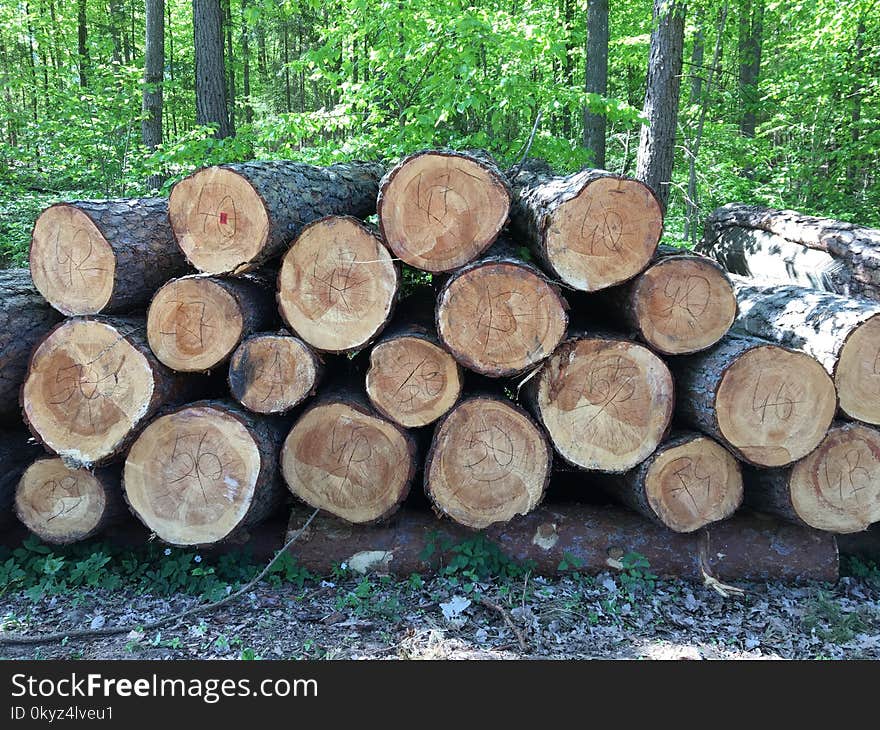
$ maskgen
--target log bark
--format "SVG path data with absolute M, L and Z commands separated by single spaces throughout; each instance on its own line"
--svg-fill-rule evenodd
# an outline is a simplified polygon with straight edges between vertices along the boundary
M 181 372 L 207 372 L 227 361 L 235 349 L 247 335 L 274 326 L 277 316 L 274 304 L 274 292 L 267 283 L 255 278 L 226 279 L 201 275 L 192 275 L 170 281 L 155 293 L 147 314 L 147 334 L 151 349 L 161 362 L 172 369 Z
M 0 270 L 0 420 L 20 420 L 20 391 L 27 372 L 27 363 L 34 348 L 41 338 L 61 319 L 61 315 L 48 305 L 33 285 L 27 269 Z
M 30 439 L 30 435 L 23 427 L 0 427 L 0 463 L 3 467 L 0 477 L 0 528 L 7 529 L 14 521 L 14 506 L 16 486 L 24 469 L 43 451 Z
M 880 301 L 880 230 L 867 228 L 836 220 L 804 215 L 794 211 L 772 209 L 732 202 L 717 209 L 707 219 L 704 238 L 697 250 L 717 260 L 729 272 L 749 277 L 762 284 L 791 284 L 810 287 L 843 295 L 862 297 Z
M 603 291 L 600 301 L 615 324 L 633 331 L 644 342 L 657 352 L 668 355 L 690 354 L 706 349 L 717 343 L 729 331 L 737 312 L 737 302 L 731 282 L 721 267 L 707 257 L 684 254 L 674 248 L 662 247 L 661 251 L 647 270 L 626 284 Z
M 278 473 L 278 452 L 286 429 L 283 421 L 250 413 L 231 401 L 198 401 L 155 419 L 135 441 L 125 461 L 123 483 L 125 498 L 134 514 L 165 543 L 184 546 L 206 545 L 238 539 L 270 515 L 283 502 L 284 492 Z
M 545 428 L 559 455 L 567 462 L 582 469 L 621 474 L 642 462 L 653 452 L 668 431 L 673 412 L 674 398 L 672 377 L 666 364 L 646 347 L 630 341 L 592 334 L 579 333 L 574 335 L 561 344 L 536 375 L 529 380 L 522 390 L 524 400 Z
M 22 391 L 22 406 L 25 419 L 34 435 L 50 450 L 59 456 L 72 468 L 99 466 L 119 457 L 137 433 L 162 406 L 185 401 L 199 386 L 175 374 L 154 357 L 147 343 L 145 321 L 141 318 L 102 318 L 71 318 L 58 325 L 45 336 L 33 352 Z
M 50 304 L 65 315 L 128 313 L 145 306 L 155 291 L 168 280 L 185 274 L 188 268 L 185 258 L 175 243 L 168 220 L 168 201 L 162 198 L 143 198 L 126 200 L 79 201 L 52 205 L 40 214 L 33 229 L 29 257 L 34 284 Z
M 703 582 L 707 574 L 722 581 L 745 580 L 821 581 L 834 582 L 838 579 L 838 554 L 834 535 L 784 523 L 765 516 L 743 513 L 692 534 L 677 534 L 627 510 L 574 503 L 543 506 L 528 515 L 488 528 L 484 534 L 512 560 L 530 565 L 534 574 L 553 575 L 566 572 L 559 567 L 566 563 L 571 571 L 594 574 L 622 569 L 621 559 L 632 552 L 646 557 L 654 574 Z M 328 516 L 319 515 L 290 551 L 302 567 L 319 574 L 328 574 L 334 566 L 344 561 L 354 572 L 388 574 L 404 577 L 417 573 L 426 576 L 440 571 L 474 533 L 449 521 L 439 521 L 427 512 L 406 509 L 387 525 L 370 527 L 352 526 Z M 303 526 L 309 512 L 300 508 L 293 509 L 288 530 L 288 539 Z
M 856 299 L 796 286 L 761 286 L 744 279 L 736 279 L 734 283 L 741 311 L 734 328 L 747 333 L 808 354 L 818 360 L 834 380 L 841 412 L 850 418 L 880 425 L 880 304 L 864 299 Z
M 642 182 L 600 170 L 585 170 L 565 177 L 554 176 L 539 164 L 533 164 L 518 173 L 512 181 L 515 192 L 511 218 L 511 229 L 517 237 L 528 244 L 545 269 L 570 287 L 585 291 L 596 291 L 627 281 L 645 269 L 655 254 L 662 230 L 663 215 L 660 203 L 653 191 Z
M 409 265 L 430 272 L 450 271 L 466 264 L 482 254 L 495 240 L 508 220 L 512 194 L 505 177 L 486 153 L 466 153 L 443 150 L 428 150 L 409 155 L 385 175 L 380 184 L 377 206 L 381 234 L 395 255 Z
M 68 468 L 60 458 L 48 457 L 36 460 L 23 473 L 16 489 L 15 500 L 15 513 L 27 528 L 44 542 L 62 545 L 86 540 L 101 533 L 109 526 L 122 520 L 128 513 L 121 491 L 121 466 L 117 464 L 93 471 Z
M 436 326 L 439 337 L 458 362 L 471 370 L 490 377 L 509 377 L 529 370 L 548 357 L 564 337 L 568 322 L 567 313 L 568 306 L 558 287 L 537 269 L 517 258 L 509 241 L 497 243 L 484 257 L 464 267 L 449 277 L 438 295 L 436 314 Z
M 417 467 L 417 452 L 415 440 L 408 432 L 377 414 L 360 392 L 352 388 L 336 385 L 326 390 L 298 419 L 284 442 L 281 452 L 282 473 L 291 492 L 305 503 L 335 515 L 349 522 L 366 524 L 381 521 L 395 512 L 408 494 Z
M 808 355 L 752 337 L 730 335 L 709 351 L 669 361 L 674 373 L 677 393 L 677 416 L 686 424 L 712 436 L 726 445 L 742 460 L 760 467 L 784 466 L 801 458 L 818 446 L 831 424 L 837 405 L 833 382 L 820 364 Z
M 315 393 L 324 369 L 322 361 L 306 343 L 284 331 L 274 333 L 259 333 L 246 338 L 234 352 L 230 361 L 228 381 L 232 396 L 250 411 L 266 414 L 282 414 L 291 410 Z
M 743 498 L 743 482 L 739 463 L 725 448 L 708 437 L 695 432 L 683 432 L 665 440 L 647 460 L 622 476 L 608 479 L 602 483 L 603 488 L 624 504 L 655 522 L 677 532 L 687 533 L 728 518 L 739 508 Z
M 202 169 L 177 183 L 172 189 L 169 202 L 169 217 L 176 240 L 189 261 L 200 271 L 213 274 L 241 273 L 255 269 L 263 262 L 281 253 L 308 223 L 328 215 L 350 215 L 364 219 L 375 211 L 378 183 L 384 169 L 376 163 L 341 163 L 327 167 L 316 167 L 299 162 L 275 161 L 238 163 Z
M 332 353 L 352 352 L 362 349 L 378 336 L 390 318 L 397 299 L 400 280 L 399 272 L 388 251 L 377 236 L 361 222 L 351 217 L 331 216 L 317 221 L 305 227 L 284 256 L 278 276 L 278 305 L 283 318 L 292 331 L 317 350 Z
M 532 511 L 542 501 L 552 470 L 552 449 L 543 431 L 526 413 L 504 397 L 489 395 L 479 395 L 465 398 L 437 425 L 427 457 L 424 472 L 425 490 L 436 512 L 470 528 L 481 529 Z
M 860 532 L 880 520 L 880 431 L 857 423 L 836 422 L 816 449 L 787 469 L 745 469 L 746 502 L 756 510 L 768 512 L 793 522 L 836 533 Z

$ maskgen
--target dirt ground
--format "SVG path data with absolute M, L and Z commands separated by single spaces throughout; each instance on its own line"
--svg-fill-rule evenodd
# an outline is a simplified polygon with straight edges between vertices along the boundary
M 880 659 L 880 580 L 843 577 L 836 585 L 741 584 L 744 596 L 724 598 L 709 587 L 670 580 L 625 582 L 619 575 L 604 574 L 594 578 L 572 577 L 549 580 L 530 576 L 521 581 L 473 586 L 469 592 L 445 578 L 400 582 L 385 578 L 356 578 L 308 583 L 305 587 L 261 585 L 257 590 L 216 611 L 154 633 L 134 630 L 120 636 L 33 646 L 0 645 L 0 658 L 139 659 L 239 658 L 244 659 L 497 659 L 540 658 L 757 659 L 761 658 Z M 189 595 L 168 599 L 119 591 L 110 593 L 80 592 L 33 601 L 18 593 L 0 596 L 0 635 L 143 624 L 200 602 Z

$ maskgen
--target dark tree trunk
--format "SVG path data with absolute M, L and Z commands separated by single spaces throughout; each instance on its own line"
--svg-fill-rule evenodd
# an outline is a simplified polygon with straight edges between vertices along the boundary
M 608 23 L 608 0 L 589 0 L 587 10 L 587 36 L 585 92 L 604 96 L 607 91 L 608 49 L 609 34 Z M 604 114 L 595 114 L 584 108 L 584 130 L 583 145 L 593 152 L 592 166 L 600 169 L 605 167 L 606 137 L 606 120 Z
M 250 99 L 251 92 L 250 75 L 250 33 L 246 13 L 248 5 L 248 0 L 242 0 L 241 8 L 242 14 L 241 48 L 243 76 L 244 114 L 245 122 L 249 123 L 253 121 L 253 110 Z
M 764 0 L 755 0 L 754 6 L 751 0 L 743 0 L 739 26 L 739 85 L 741 100 L 742 116 L 740 120 L 740 133 L 746 137 L 754 137 L 756 124 L 757 85 L 760 71 L 763 29 Z
M 145 117 L 141 122 L 143 143 L 148 149 L 153 150 L 162 142 L 163 131 L 162 126 L 164 64 L 164 0 L 146 0 L 146 31 L 143 106 Z M 147 181 L 148 188 L 155 189 L 161 187 L 164 177 L 160 174 L 152 174 Z
M 236 89 L 235 80 L 235 67 L 232 28 L 233 30 L 231 0 L 224 0 L 222 8 L 223 18 L 223 24 L 225 32 L 225 52 L 227 79 L 227 107 L 231 130 L 233 135 L 235 134 L 236 117 L 235 112 Z
M 86 6 L 86 0 L 77 0 L 77 25 L 79 85 L 83 88 L 87 86 L 87 70 L 90 64 L 88 49 L 88 44 Z
M 225 66 L 223 52 L 222 19 L 219 0 L 193 0 L 193 16 L 195 59 L 196 120 L 199 125 L 217 125 L 216 136 L 221 139 L 232 135 L 232 129 L 227 112 L 225 78 Z

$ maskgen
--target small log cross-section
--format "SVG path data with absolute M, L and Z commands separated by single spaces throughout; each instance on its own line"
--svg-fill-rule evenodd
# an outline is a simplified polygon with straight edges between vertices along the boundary
M 276 161 L 238 163 L 202 169 L 177 183 L 172 189 L 169 202 L 169 215 L 175 238 L 189 261 L 200 271 L 213 274 L 240 273 L 254 269 L 267 260 L 281 253 L 309 222 L 328 215 L 350 215 L 362 218 L 374 213 L 379 179 L 384 171 L 380 165 L 373 163 L 342 163 L 323 168 L 295 162 Z
M 524 372 L 548 357 L 564 337 L 567 325 L 567 305 L 558 288 L 536 269 L 510 256 L 506 245 L 499 244 L 489 255 L 454 273 L 445 284 L 438 297 L 436 315 L 437 331 L 440 338 L 456 359 L 467 368 L 490 377 L 508 377 Z
M 564 177 L 554 177 L 545 170 L 524 169 L 511 181 L 516 192 L 511 217 L 511 229 L 518 237 L 527 242 L 546 268 L 566 284 L 578 290 L 595 291 L 626 281 L 642 271 L 653 258 L 662 232 L 663 216 L 661 205 L 652 190 L 642 182 L 598 170 L 586 170 Z
M 156 359 L 147 344 L 145 321 L 138 318 L 77 319 L 63 321 L 47 335 L 34 351 L 22 392 L 22 405 L 25 418 L 35 436 L 72 467 L 88 467 L 111 460 L 122 452 L 140 428 L 163 406 L 186 397 L 183 382 Z
M 880 303 L 793 286 L 754 286 L 747 280 L 736 278 L 735 284 L 741 311 L 734 327 L 747 333 L 807 353 L 819 361 L 834 380 L 841 410 L 847 417 L 873 424 L 880 424 Z
M 148 310 L 147 331 L 150 347 L 162 363 L 179 372 L 206 372 L 226 361 L 244 337 L 271 325 L 276 317 L 272 291 L 261 282 L 244 279 L 224 279 L 195 274 L 171 281 L 156 292 Z
M 717 343 L 729 330 L 737 313 L 737 302 L 731 282 L 718 264 L 705 257 L 689 255 L 673 254 L 662 256 L 643 273 L 627 284 L 607 290 L 607 296 L 602 300 L 611 307 L 613 317 L 638 333 L 639 337 L 656 351 L 668 355 L 690 354 L 707 348 Z
M 340 391 L 320 397 L 321 401 L 309 407 L 294 425 L 283 445 L 281 455 L 282 473 L 292 493 L 311 506 L 331 513 L 351 523 L 369 523 L 379 521 L 395 512 L 408 493 L 416 470 L 416 445 L 412 437 L 397 425 L 376 415 L 359 394 Z
M 491 245 L 508 219 L 512 195 L 504 176 L 486 156 L 447 151 L 424 151 L 406 157 L 384 177 L 381 183 L 377 206 L 382 236 L 396 256 L 411 266 L 430 272 L 451 271 L 473 260 Z
M 151 423 L 133 444 L 126 459 L 123 478 L 125 498 L 135 515 L 164 542 L 184 546 L 208 545 L 240 537 L 242 532 L 258 524 L 280 505 L 284 492 L 278 476 L 278 451 L 283 435 L 283 425 L 265 417 L 250 413 L 229 401 L 200 401 L 162 416 Z
M 428 425 L 447 413 L 459 399 L 462 388 L 460 367 L 452 355 L 441 346 L 437 338 L 426 328 L 411 326 L 383 336 L 370 352 L 370 364 L 366 376 L 366 392 L 373 406 L 384 416 L 404 427 L 413 428 Z
M 525 400 L 546 429 L 557 451 L 566 462 L 584 469 L 610 473 L 621 473 L 639 464 L 653 452 L 668 430 L 673 412 L 674 398 L 672 377 L 665 363 L 647 348 L 634 342 L 600 336 L 576 335 L 562 343 L 535 376 L 528 381 L 522 391 Z
M 244 340 L 235 351 L 230 361 L 228 380 L 232 396 L 251 411 L 268 414 L 285 413 L 298 405 L 315 391 L 323 370 L 322 363 L 309 346 L 301 340 L 286 333 L 258 333 Z
M 817 529 L 838 533 L 860 532 L 880 520 L 880 431 L 860 424 L 837 422 L 817 448 L 792 466 L 784 469 L 747 469 L 745 474 L 746 500 L 750 506 Z
M 55 544 L 68 544 L 88 539 L 124 517 L 128 513 L 121 491 L 121 467 L 114 465 L 93 471 L 69 468 L 58 458 L 40 458 L 25 470 L 17 487 L 15 501 L 16 514 L 29 530 L 45 542 Z
M 158 287 L 172 278 L 183 275 L 188 268 L 184 257 L 174 240 L 168 220 L 168 202 L 163 197 L 125 200 L 86 201 L 54 204 L 42 212 L 34 225 L 30 250 L 30 267 L 36 287 L 51 305 L 66 315 L 129 312 L 144 306 Z
M 281 314 L 288 326 L 299 336 L 317 350 L 333 353 L 356 351 L 364 347 L 381 332 L 391 315 L 399 287 L 399 274 L 390 254 L 377 236 L 362 223 L 350 217 L 332 216 L 312 223 L 305 228 L 284 256 L 278 279 L 278 302 Z
M 786 465 L 803 457 L 815 448 L 826 434 L 836 411 L 837 401 L 833 382 L 820 364 L 810 356 L 751 337 L 731 335 L 710 350 L 669 361 L 676 377 L 677 413 L 683 422 L 708 434 L 727 445 L 741 459 L 757 466 L 769 467 Z
M 465 399 L 452 410 L 436 428 L 425 466 L 425 490 L 437 511 L 468 527 L 482 529 L 497 522 L 504 522 L 533 510 L 543 497 L 551 472 L 552 450 L 543 432 L 525 413 L 504 398 L 487 396 L 478 396 Z
M 728 518 L 741 504 L 743 497 L 743 482 L 739 463 L 724 447 L 706 436 L 691 432 L 676 435 L 662 443 L 647 460 L 626 474 L 603 481 L 603 487 L 623 503 L 652 520 L 677 532 L 692 532 L 714 522 Z

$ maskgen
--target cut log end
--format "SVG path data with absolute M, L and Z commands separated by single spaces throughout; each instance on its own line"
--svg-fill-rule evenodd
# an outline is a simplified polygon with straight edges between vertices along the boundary
M 389 318 L 395 300 L 399 281 L 397 270 L 388 251 L 374 234 L 354 218 L 334 216 L 319 220 L 305 228 L 285 255 L 278 279 L 278 299 L 281 313 L 288 325 L 304 340 L 318 350 L 339 353 L 360 349 L 379 333 Z
M 447 413 L 459 398 L 462 387 L 458 363 L 447 351 L 427 340 L 417 336 L 402 336 L 392 338 L 375 346 L 370 354 L 370 366 L 366 376 L 366 391 L 372 403 L 380 413 L 402 426 L 412 428 L 428 425 Z
M 186 277 L 169 282 L 157 292 L 148 310 L 147 333 L 150 348 L 161 362 L 174 370 L 182 372 L 204 372 L 225 360 L 238 344 L 243 334 L 244 320 L 235 297 L 217 282 L 206 277 Z
M 520 373 L 549 356 L 565 334 L 567 318 L 563 301 L 554 287 L 527 267 L 505 262 L 479 265 L 454 277 L 440 294 L 437 310 L 438 334 L 457 360 L 470 369 L 491 377 L 503 377 Z
M 66 544 L 83 540 L 94 534 L 102 523 L 108 503 L 105 487 L 94 474 L 85 469 L 70 469 L 59 458 L 46 458 L 37 460 L 25 470 L 17 487 L 15 499 L 15 510 L 18 517 L 29 530 L 47 542 L 55 544 Z
M 465 155 L 431 152 L 413 155 L 392 171 L 382 187 L 378 209 L 382 233 L 395 255 L 411 266 L 431 272 L 449 271 L 468 263 L 480 254 L 494 241 L 508 218 L 511 200 L 507 187 L 494 171 L 477 160 Z
M 738 309 L 732 284 L 716 264 L 706 259 L 693 256 L 672 256 L 649 268 L 640 278 L 634 288 L 635 318 L 642 336 L 647 343 L 660 352 L 671 355 L 693 353 L 714 345 L 727 333 L 734 321 Z
M 425 473 L 426 492 L 438 510 L 459 523 L 475 529 L 481 529 L 529 512 L 541 501 L 550 474 L 551 452 L 548 443 L 540 429 L 520 410 L 497 398 L 475 397 L 466 400 L 456 407 L 436 429 Z
M 343 401 L 331 401 L 311 407 L 295 424 L 282 447 L 281 462 L 283 475 L 292 493 L 313 507 L 322 509 L 352 523 L 368 523 L 380 520 L 394 512 L 407 494 L 415 471 L 414 442 L 397 426 Z
M 587 337 L 572 339 L 562 344 L 544 366 L 537 377 L 534 405 L 558 452 L 568 462 L 585 469 L 613 473 L 623 472 L 639 464 L 654 451 L 669 427 L 673 410 L 673 381 L 666 364 L 646 347 L 627 341 Z
M 835 374 L 835 382 L 842 411 L 852 418 L 871 424 L 880 424 L 880 363 L 880 315 L 875 315 L 856 328 L 846 340 L 841 351 Z
M 550 264 L 564 282 L 582 291 L 597 291 L 631 279 L 646 267 L 655 253 L 662 230 L 662 209 L 655 195 L 646 185 L 636 180 L 606 175 L 589 181 L 576 196 L 558 206 L 551 214 L 545 225 L 545 251 Z
M 169 216 L 174 234 L 178 244 L 190 263 L 199 271 L 215 274 L 242 272 L 252 268 L 252 262 L 261 252 L 268 236 L 269 218 L 263 200 L 247 179 L 233 170 L 217 167 L 200 170 L 176 184 L 172 189 L 169 201 Z
M 124 466 L 124 487 L 126 499 L 134 512 L 163 541 L 177 545 L 201 545 L 222 541 L 239 527 L 251 506 L 262 469 L 261 453 L 255 439 L 241 420 L 227 411 L 211 406 L 192 406 L 156 419 L 145 429 L 132 446 Z
M 803 457 L 815 448 L 826 434 L 836 410 L 837 400 L 833 382 L 820 364 L 807 355 L 771 345 L 755 347 L 740 355 L 724 373 L 715 396 L 716 417 L 721 436 L 751 462 L 760 466 L 783 466 Z
M 723 447 L 707 437 L 697 437 L 663 451 L 652 462 L 645 477 L 645 491 L 650 506 L 664 524 L 677 532 L 692 532 L 707 525 L 728 518 L 740 506 L 743 496 L 742 476 L 737 460 Z
M 72 205 L 57 204 L 45 209 L 38 218 L 33 229 L 29 260 L 34 285 L 52 306 L 66 315 L 100 313 L 113 295 L 116 265 L 115 255 L 109 243 L 86 213 Z
M 803 522 L 817 529 L 838 533 L 857 532 L 880 520 L 880 431 L 857 424 L 842 424 L 831 429 L 818 448 L 793 466 L 790 478 L 789 489 L 793 509 Z
M 155 383 L 153 370 L 146 356 L 128 341 L 112 326 L 103 322 L 76 319 L 66 321 L 54 329 L 35 350 L 22 393 L 24 414 L 31 427 L 47 447 L 73 465 L 89 465 L 113 454 L 146 414 L 153 398 Z
M 307 345 L 297 338 L 283 335 L 264 334 L 248 338 L 237 349 L 230 360 L 229 383 L 232 395 L 249 410 L 263 414 L 283 413 L 295 407 L 313 392 L 319 376 L 319 363 Z

